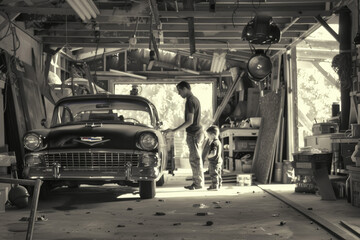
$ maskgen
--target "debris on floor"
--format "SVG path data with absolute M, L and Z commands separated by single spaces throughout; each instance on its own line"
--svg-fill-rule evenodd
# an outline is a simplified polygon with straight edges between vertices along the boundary
M 213 221 L 207 221 L 206 224 L 206 226 L 212 226 L 214 224 Z
M 158 216 L 162 216 L 167 215 L 163 212 L 156 212 L 155 215 Z
M 201 209 L 208 208 L 210 207 L 202 203 L 199 204 L 193 204 L 193 207 L 200 208 Z
M 214 213 L 208 212 L 199 212 L 195 214 L 197 215 L 195 216 L 201 216 L 214 215 Z
M 286 221 L 281 221 L 279 225 L 280 226 L 282 226 L 286 224 Z
M 48 219 L 43 215 L 41 216 L 36 217 L 36 219 L 34 220 L 39 221 L 48 221 Z M 19 219 L 19 221 L 29 221 L 30 217 L 21 217 L 23 218 Z

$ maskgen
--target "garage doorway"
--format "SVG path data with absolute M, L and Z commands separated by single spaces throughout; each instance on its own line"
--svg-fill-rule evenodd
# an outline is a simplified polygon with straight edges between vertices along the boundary
M 332 67 L 332 60 L 339 52 L 339 44 L 324 27 L 321 27 L 296 46 L 297 64 L 297 86 L 298 92 L 297 96 L 298 112 L 298 136 L 299 148 L 304 147 L 304 137 L 312 135 L 312 125 L 315 123 L 327 122 L 329 121 L 338 123 L 338 118 L 332 116 L 332 104 L 336 103 L 340 104 L 340 82 L 337 74 Z M 338 31 L 338 23 L 328 25 L 336 32 Z M 336 18 L 334 22 L 338 20 Z
M 142 83 L 137 85 L 138 95 L 148 99 L 156 106 L 160 119 L 163 123 L 162 129 L 173 128 L 178 126 L 185 121 L 184 120 L 185 99 L 178 95 L 176 88 L 176 84 L 172 83 Z M 190 82 L 193 94 L 199 99 L 201 106 L 201 123 L 205 128 L 211 125 L 214 111 L 214 82 L 198 83 L 192 83 Z M 186 144 L 185 131 L 181 131 L 175 134 L 175 162 L 176 168 L 190 168 L 188 159 L 189 155 L 188 148 Z M 123 94 L 128 95 L 132 89 L 134 84 L 115 83 L 114 88 L 115 94 Z

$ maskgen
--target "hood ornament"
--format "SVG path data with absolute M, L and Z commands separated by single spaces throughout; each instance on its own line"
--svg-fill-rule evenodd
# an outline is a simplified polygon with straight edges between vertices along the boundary
M 80 137 L 80 140 L 76 139 L 74 139 L 75 142 L 82 143 L 87 145 L 92 146 L 103 143 L 110 141 L 110 139 L 105 139 L 104 141 L 102 136 L 95 136 L 93 137 Z
M 95 128 L 96 127 L 102 127 L 102 123 L 87 123 L 86 122 L 85 127 Z

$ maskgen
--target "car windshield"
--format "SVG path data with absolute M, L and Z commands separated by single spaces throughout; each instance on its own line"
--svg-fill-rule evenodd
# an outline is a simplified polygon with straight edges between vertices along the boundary
M 106 100 L 96 99 L 92 100 L 86 99 L 87 100 L 66 101 L 57 106 L 54 110 L 52 126 L 87 123 L 111 123 L 135 125 L 141 125 L 152 126 L 154 121 L 151 116 L 151 110 L 149 106 L 146 102 L 130 99 L 104 99 Z

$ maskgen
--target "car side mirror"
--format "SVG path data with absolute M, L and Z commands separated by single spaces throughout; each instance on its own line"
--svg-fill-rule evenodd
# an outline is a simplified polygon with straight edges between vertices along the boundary
M 42 119 L 41 121 L 41 125 L 46 128 L 47 128 L 47 120 L 46 119 Z

